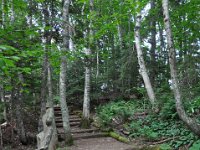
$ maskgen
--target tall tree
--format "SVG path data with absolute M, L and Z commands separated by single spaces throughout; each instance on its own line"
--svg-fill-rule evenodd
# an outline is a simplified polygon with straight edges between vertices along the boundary
M 169 58 L 170 70 L 172 80 L 172 84 L 174 95 L 176 102 L 176 109 L 180 118 L 184 121 L 189 128 L 197 135 L 200 136 L 200 126 L 196 121 L 196 120 L 191 118 L 187 115 L 183 105 L 182 102 L 182 96 L 180 90 L 180 88 L 177 75 L 176 60 L 176 53 L 173 41 L 173 39 L 171 27 L 169 12 L 169 1 L 167 0 L 162 0 L 163 13 L 164 17 L 164 22 L 167 38 L 167 43 L 169 51 L 168 56 L 169 54 Z
M 155 56 L 156 46 L 156 22 L 154 13 L 155 11 L 155 1 L 153 0 L 151 0 L 150 4 L 151 4 L 152 13 L 150 17 L 151 20 L 150 21 L 151 38 L 150 40 L 151 46 L 150 52 L 151 58 L 151 69 L 150 76 L 151 82 L 153 87 L 155 87 L 154 82 L 155 84 L 156 70 L 156 60 Z
M 89 48 L 87 48 L 85 49 L 85 53 L 87 58 L 86 60 L 85 73 L 85 77 L 84 94 L 83 111 L 83 115 L 81 125 L 84 128 L 88 128 L 90 124 L 90 100 L 91 78 L 91 49 L 93 42 L 93 32 L 92 25 L 93 27 L 92 21 L 92 17 L 90 17 L 89 32 Z M 94 0 L 90 0 L 89 2 L 90 10 L 90 11 L 91 16 L 94 10 Z
M 23 115 L 23 109 L 24 93 L 24 86 L 23 88 L 24 82 L 24 78 L 22 73 L 19 68 L 16 75 L 18 79 L 18 83 L 14 85 L 15 91 L 14 100 L 15 98 L 13 105 L 16 107 L 15 112 L 16 120 L 17 132 L 20 140 L 22 144 L 27 144 L 27 138 L 24 124 Z M 10 22 L 13 26 L 15 19 L 14 1 L 12 0 L 11 3 L 11 15 Z M 18 67 L 21 67 L 21 62 L 19 62 L 18 65 Z
M 51 37 L 50 39 L 49 36 L 49 32 L 46 30 L 45 30 L 42 38 L 43 42 L 44 52 L 43 59 L 42 70 L 41 79 L 42 77 L 41 84 L 41 91 L 40 95 L 41 99 L 40 114 L 38 127 L 38 131 L 40 132 L 44 129 L 43 128 L 42 118 L 46 111 L 46 105 L 47 85 L 48 67 L 47 69 L 48 63 L 48 44 L 50 44 Z M 45 1 L 42 6 L 42 14 L 44 17 L 43 21 L 44 27 L 49 27 L 50 14 L 48 10 L 48 3 L 44 3 L 47 1 Z
M 135 33 L 134 32 L 135 42 L 136 49 L 137 51 L 138 63 L 140 67 L 140 69 L 139 70 L 144 82 L 145 87 L 147 91 L 148 96 L 151 103 L 153 110 L 156 106 L 156 100 L 154 91 L 149 77 L 147 71 L 144 59 L 143 54 L 141 47 L 141 39 L 140 35 L 141 21 L 141 14 L 140 9 L 139 11 L 137 7 L 137 9 L 138 11 L 136 16 Z M 139 6 L 138 2 L 139 3 L 137 0 L 137 6 L 138 8 Z
M 1 6 L 2 10 L 2 28 L 4 28 L 5 20 L 5 2 L 6 1 L 2 0 Z
M 27 144 L 27 140 L 24 124 L 22 111 L 21 107 L 22 109 L 23 93 L 23 89 L 24 79 L 22 73 L 19 72 L 18 75 L 19 82 L 18 85 L 14 88 L 16 88 L 15 90 L 16 92 L 14 98 L 15 96 L 14 100 L 14 104 L 16 108 L 16 119 L 17 131 L 19 138 L 22 143 L 23 144 Z
M 63 124 L 64 132 L 64 136 L 66 144 L 70 144 L 69 145 L 73 143 L 71 132 L 69 120 L 69 112 L 66 101 L 66 75 L 67 63 L 67 59 L 66 54 L 69 49 L 69 39 L 70 41 L 69 34 L 69 26 L 70 28 L 69 19 L 69 12 L 70 0 L 64 0 L 63 7 L 63 12 L 62 16 L 63 20 L 62 26 L 63 30 L 62 33 L 63 43 L 61 49 L 61 53 L 62 53 L 61 57 L 60 74 L 59 86 L 60 92 L 60 103 L 62 115 Z

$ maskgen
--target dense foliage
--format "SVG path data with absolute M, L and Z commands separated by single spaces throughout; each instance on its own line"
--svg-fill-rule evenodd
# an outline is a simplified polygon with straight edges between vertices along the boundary
M 138 137 L 143 137 L 154 141 L 165 138 L 175 137 L 167 142 L 171 147 L 176 148 L 186 145 L 190 146 L 194 143 L 191 149 L 199 148 L 200 142 L 181 121 L 178 117 L 176 110 L 175 103 L 171 89 L 172 89 L 168 57 L 168 51 L 166 35 L 163 20 L 162 5 L 160 0 L 94 0 L 94 10 L 90 12 L 90 7 L 89 0 L 74 0 L 70 2 L 69 17 L 69 23 L 65 25 L 69 28 L 69 46 L 66 52 L 61 52 L 62 48 L 63 28 L 62 12 L 63 0 L 0 0 L 0 82 L 0 93 L 1 97 L 0 110 L 0 123 L 7 121 L 11 123 L 16 122 L 20 113 L 23 121 L 29 110 L 39 115 L 42 114 L 40 110 L 42 102 L 46 102 L 49 98 L 47 90 L 47 66 L 50 64 L 52 80 L 54 104 L 59 104 L 59 79 L 61 56 L 66 56 L 67 64 L 67 68 L 66 91 L 68 104 L 78 107 L 78 109 L 82 109 L 83 96 L 84 90 L 85 68 L 88 64 L 91 68 L 91 94 L 90 94 L 92 110 L 98 106 L 97 113 L 102 126 L 115 128 L 116 124 L 120 123 L 124 129 L 128 131 L 128 136 L 132 138 Z M 184 108 L 189 116 L 196 119 L 199 123 L 200 107 L 200 25 L 200 16 L 198 11 L 200 6 L 200 0 L 170 0 L 170 12 L 171 22 L 177 61 L 177 70 L 180 87 L 183 98 Z M 134 36 L 134 31 L 137 13 L 142 11 L 142 19 L 140 31 L 141 37 L 141 45 L 148 74 L 157 98 L 158 106 L 160 110 L 159 114 L 153 114 L 150 112 L 151 105 L 149 104 L 143 80 L 140 74 Z M 84 53 L 89 44 L 92 53 L 89 56 Z M 144 116 L 133 118 L 138 113 L 142 113 L 147 112 Z M 114 101 L 117 99 L 123 99 L 126 101 Z M 94 34 L 89 34 L 91 29 Z
M 165 102 L 165 107 L 163 107 L 160 113 L 155 115 L 150 112 L 146 113 L 141 113 L 148 110 L 144 109 L 144 105 L 136 100 L 126 101 L 119 100 L 121 101 L 110 102 L 104 106 L 99 107 L 97 112 L 98 122 L 101 127 L 108 130 L 116 130 L 121 131 L 120 134 L 124 136 L 128 136 L 130 138 L 139 138 L 137 137 L 143 138 L 147 145 L 154 144 L 162 144 L 164 143 L 168 145 L 172 148 L 175 149 L 189 145 L 189 146 L 194 145 L 189 149 L 199 149 L 199 141 L 197 137 L 180 121 L 177 115 L 175 108 L 174 103 L 169 100 Z M 199 108 L 199 104 L 197 107 Z M 161 143 L 158 142 L 161 141 Z

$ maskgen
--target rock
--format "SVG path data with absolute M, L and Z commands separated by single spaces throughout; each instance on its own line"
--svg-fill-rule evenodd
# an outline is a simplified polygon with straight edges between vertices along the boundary
M 122 133 L 125 135 L 129 135 L 131 133 L 129 131 L 123 130 L 122 129 Z
M 58 140 L 57 138 L 57 134 L 55 124 L 55 122 L 53 118 L 54 118 L 53 116 L 53 112 L 52 108 L 48 108 L 46 111 L 46 112 L 42 119 L 43 123 L 44 130 L 37 135 L 37 150 L 54 150 L 56 149 L 56 145 Z

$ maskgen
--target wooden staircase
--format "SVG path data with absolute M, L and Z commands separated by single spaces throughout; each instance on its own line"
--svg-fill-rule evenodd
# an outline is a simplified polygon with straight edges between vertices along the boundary
M 100 130 L 98 128 L 91 126 L 91 128 L 87 129 L 81 129 L 80 126 L 81 119 L 80 116 L 75 113 L 71 112 L 69 118 L 70 124 L 72 136 L 74 140 L 82 139 L 95 138 L 100 137 L 104 137 L 108 135 L 105 133 L 100 132 Z M 54 110 L 56 126 L 57 128 L 58 138 L 60 141 L 64 139 L 64 131 L 63 127 L 62 118 L 61 108 L 58 106 L 54 106 Z

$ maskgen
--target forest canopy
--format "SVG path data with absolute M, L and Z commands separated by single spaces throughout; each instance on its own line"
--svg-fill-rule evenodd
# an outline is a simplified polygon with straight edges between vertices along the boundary
M 0 94 L 1 98 L 0 107 L 0 123 L 8 123 L 17 133 L 5 130 L 1 131 L 1 148 L 4 144 L 9 145 L 8 138 L 3 135 L 9 132 L 12 138 L 18 134 L 18 142 L 25 144 L 29 143 L 28 131 L 37 134 L 44 130 L 42 119 L 49 108 L 59 104 L 62 114 L 62 119 L 66 142 L 73 139 L 70 132 L 69 115 L 72 110 L 81 110 L 81 127 L 90 127 L 92 114 L 96 114 L 100 120 L 101 127 L 107 128 L 113 125 L 112 119 L 118 116 L 122 117 L 129 131 L 127 136 L 134 138 L 142 135 L 152 138 L 158 136 L 168 136 L 168 130 L 165 124 L 167 120 L 172 122 L 169 126 L 175 125 L 182 130 L 186 140 L 178 144 L 167 143 L 176 149 L 184 145 L 200 144 L 198 138 L 200 134 L 199 116 L 200 112 L 200 19 L 199 11 L 200 0 L 99 0 L 0 0 Z M 126 121 L 139 112 L 148 115 L 140 122 Z M 163 134 L 155 132 L 153 128 L 158 129 L 163 128 Z M 28 123 L 27 116 L 34 116 L 32 123 Z M 161 120 L 161 124 L 157 123 L 156 119 Z M 192 138 L 185 134 L 192 133 Z M 141 131 L 138 126 L 146 128 Z M 154 123 L 149 124 L 148 119 Z M 177 137 L 181 134 L 175 133 Z

